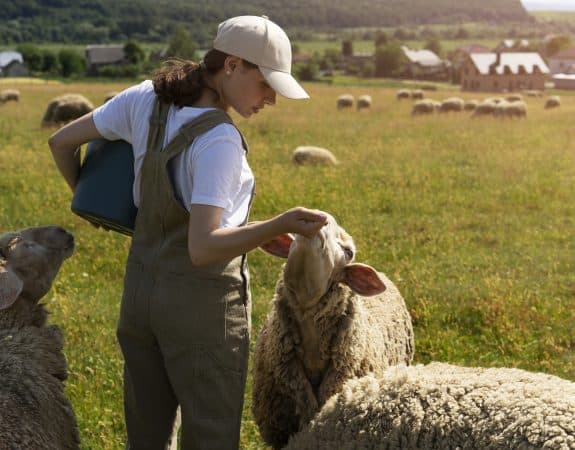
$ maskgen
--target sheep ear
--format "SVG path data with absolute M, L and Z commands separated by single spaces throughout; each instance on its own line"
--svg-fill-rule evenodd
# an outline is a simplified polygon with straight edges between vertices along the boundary
M 23 281 L 11 270 L 3 265 L 0 265 L 0 311 L 9 308 L 15 301 L 17 299 L 23 288 Z
M 294 239 L 291 235 L 287 234 L 283 234 L 275 237 L 271 240 L 264 243 L 259 246 L 260 249 L 271 255 L 283 258 L 287 258 L 289 253 L 290 246 Z
M 375 269 L 365 264 L 357 263 L 353 263 L 347 265 L 344 269 L 342 282 L 346 284 L 355 292 L 364 296 L 373 296 L 381 293 L 385 291 L 386 287 Z

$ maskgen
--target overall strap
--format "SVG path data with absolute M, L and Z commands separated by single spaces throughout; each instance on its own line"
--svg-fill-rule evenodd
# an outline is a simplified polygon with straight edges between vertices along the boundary
M 170 107 L 170 104 L 161 102 L 159 98 L 156 96 L 152 113 L 149 122 L 149 128 L 147 144 L 147 152 L 156 152 L 161 151 L 163 143 L 165 132 L 167 118 Z

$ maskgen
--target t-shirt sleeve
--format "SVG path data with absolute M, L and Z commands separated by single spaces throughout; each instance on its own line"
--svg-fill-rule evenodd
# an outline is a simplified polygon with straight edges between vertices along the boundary
M 240 187 L 240 181 L 243 155 L 244 151 L 239 136 L 236 140 L 232 135 L 197 141 L 198 147 L 194 153 L 194 159 L 191 169 L 191 175 L 193 182 L 191 204 L 201 204 L 215 206 L 225 209 L 231 208 L 233 199 Z
M 132 143 L 133 117 L 137 117 L 137 110 L 142 106 L 141 104 L 147 97 L 146 92 L 150 90 L 151 82 L 144 82 L 126 89 L 93 111 L 93 119 L 98 132 L 105 138 L 109 140 L 115 140 L 122 139 Z

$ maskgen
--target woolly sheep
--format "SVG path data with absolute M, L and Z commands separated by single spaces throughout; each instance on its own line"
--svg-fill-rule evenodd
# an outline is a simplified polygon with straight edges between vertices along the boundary
M 339 110 L 348 108 L 352 108 L 354 103 L 354 99 L 353 95 L 349 94 L 343 94 L 338 97 L 336 103 L 338 111 Z
M 526 96 L 533 97 L 540 97 L 542 96 L 542 92 L 539 90 L 528 90 L 524 92 Z
M 476 100 L 468 100 L 464 102 L 464 106 L 463 107 L 464 111 L 474 111 L 476 108 L 479 102 Z
M 435 112 L 436 106 L 433 100 L 427 99 L 423 99 L 425 100 L 420 100 L 413 103 L 412 110 L 411 112 L 412 116 L 421 115 L 431 114 Z
M 424 98 L 424 92 L 420 89 L 416 89 L 411 91 L 411 98 L 414 100 L 419 100 Z
M 354 262 L 355 246 L 350 235 L 330 215 L 327 223 L 313 239 L 299 236 L 282 235 L 263 245 L 262 249 L 273 255 L 288 258 L 278 283 L 270 311 L 257 339 L 254 356 L 252 413 L 264 440 L 275 448 L 285 445 L 289 437 L 312 418 L 315 413 L 331 395 L 339 391 L 347 379 L 373 373 L 378 376 L 390 365 L 409 364 L 412 359 L 414 346 L 411 319 L 402 297 L 396 287 L 386 276 L 367 265 Z
M 66 94 L 61 96 L 54 98 L 48 105 L 42 120 L 41 125 L 43 127 L 58 126 L 76 119 L 92 111 L 94 108 L 93 104 L 83 96 L 79 94 Z
M 492 115 L 497 105 L 492 99 L 486 99 L 477 105 L 471 116 L 472 117 L 484 116 L 488 115 Z
M 15 89 L 7 89 L 0 91 L 0 104 L 5 103 L 9 101 L 14 101 L 18 102 L 20 98 L 20 91 Z
M 522 117 L 526 117 L 527 113 L 527 105 L 522 101 L 514 101 L 507 104 L 503 109 L 503 113 L 505 117 L 511 118 L 516 117 L 520 118 Z
M 403 99 L 407 99 L 411 98 L 411 91 L 408 89 L 399 89 L 396 94 L 396 98 L 399 100 Z
M 371 96 L 366 94 L 367 95 L 362 95 L 358 97 L 357 104 L 357 110 L 367 109 L 371 108 L 372 102 L 372 98 Z
M 510 94 L 506 96 L 505 100 L 506 100 L 509 102 L 523 101 L 523 97 L 521 94 L 515 93 L 517 94 Z
M 49 289 L 63 261 L 72 254 L 74 247 L 73 236 L 59 227 L 49 226 L 29 228 L 16 232 L 6 233 L 0 236 L 0 371 L 2 379 L 0 386 L 0 402 L 2 409 L 0 424 L 0 448 L 63 450 L 79 448 L 79 437 L 75 416 L 71 405 L 65 394 L 62 382 L 67 376 L 67 368 L 63 350 L 62 334 L 58 326 L 45 326 L 47 312 L 38 302 Z
M 304 430 L 293 437 L 286 449 L 293 450 L 340 448 L 348 450 L 359 449 L 423 449 L 427 450 L 468 449 L 500 450 L 507 449 L 575 449 L 575 383 L 542 373 L 533 373 L 518 369 L 498 368 L 476 368 L 460 367 L 443 363 L 390 368 L 380 379 L 369 376 L 348 381 L 339 394 L 329 399 L 314 419 Z
M 560 97 L 558 96 L 551 96 L 546 99 L 544 107 L 546 109 L 555 108 L 560 106 L 561 102 Z
M 441 112 L 448 112 L 452 111 L 456 112 L 464 110 L 463 109 L 464 103 L 463 99 L 456 97 L 451 97 L 446 99 L 441 102 L 441 106 L 439 110 Z
M 292 152 L 292 159 L 295 164 L 300 165 L 327 165 L 332 166 L 338 164 L 336 157 L 328 150 L 324 148 L 315 146 L 299 146 Z

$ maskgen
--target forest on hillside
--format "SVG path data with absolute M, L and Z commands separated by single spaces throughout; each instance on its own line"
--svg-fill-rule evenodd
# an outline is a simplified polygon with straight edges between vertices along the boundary
M 185 27 L 202 47 L 207 45 L 219 22 L 230 16 L 246 14 L 266 15 L 285 28 L 334 29 L 345 27 L 392 27 L 438 23 L 453 24 L 477 21 L 497 23 L 514 22 L 526 22 L 531 19 L 519 0 L 400 0 L 159 0 L 0 0 L 0 42 L 6 44 L 28 42 L 86 43 L 123 41 L 133 39 L 149 42 L 164 41 L 177 27 Z

